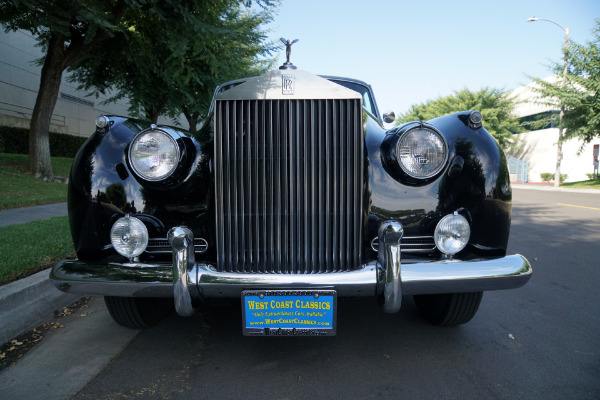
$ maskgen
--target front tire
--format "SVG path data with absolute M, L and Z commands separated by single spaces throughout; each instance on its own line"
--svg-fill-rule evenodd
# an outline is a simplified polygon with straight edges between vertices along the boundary
M 467 292 L 463 293 L 438 294 L 430 295 L 414 295 L 414 300 L 421 315 L 428 321 L 435 325 L 442 326 L 457 326 L 469 322 L 475 315 L 481 302 L 483 292 Z
M 111 316 L 116 323 L 127 328 L 138 329 L 144 329 L 155 325 L 163 319 L 173 308 L 173 299 L 157 298 L 146 298 L 124 297 L 104 296 L 106 306 Z

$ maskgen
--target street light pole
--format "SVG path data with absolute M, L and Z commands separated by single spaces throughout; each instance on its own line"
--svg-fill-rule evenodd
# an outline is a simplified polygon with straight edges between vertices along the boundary
M 558 188 L 560 181 L 560 168 L 563 155 L 562 150 L 563 128 L 563 122 L 565 110 L 564 105 L 561 105 L 559 117 L 559 126 L 557 148 L 556 166 L 555 173 L 554 186 Z M 555 21 L 548 19 L 532 17 L 527 20 L 528 22 L 543 21 L 549 22 L 554 24 L 561 28 L 565 33 L 564 59 L 563 80 L 562 84 L 566 86 L 566 82 L 568 70 L 568 60 L 569 38 L 570 31 L 568 27 L 564 27 Z

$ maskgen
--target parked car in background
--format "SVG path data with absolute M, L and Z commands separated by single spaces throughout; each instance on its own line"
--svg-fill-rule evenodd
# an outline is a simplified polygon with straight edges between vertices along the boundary
M 334 335 L 338 297 L 372 296 L 380 298 L 383 310 L 391 314 L 401 309 L 402 295 L 412 295 L 421 314 L 435 325 L 456 325 L 468 322 L 476 314 L 484 291 L 516 288 L 525 284 L 533 273 L 524 256 L 506 254 L 511 218 L 511 191 L 509 173 L 503 152 L 485 128 L 479 111 L 467 111 L 386 129 L 384 123 L 394 117 L 380 114 L 371 86 L 359 80 L 311 74 L 288 64 L 260 76 L 225 83 L 216 90 L 210 117 L 198 133 L 117 116 L 100 116 L 96 131 L 76 155 L 69 181 L 69 218 L 77 259 L 60 261 L 50 275 L 60 290 L 85 295 L 102 295 L 114 320 L 124 326 L 143 329 L 159 321 L 174 305 L 179 315 L 190 316 L 205 298 L 239 298 L 243 312 L 242 331 L 247 335 Z

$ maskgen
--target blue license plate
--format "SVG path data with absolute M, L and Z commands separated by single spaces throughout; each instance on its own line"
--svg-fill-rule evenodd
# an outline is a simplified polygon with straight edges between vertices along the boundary
M 242 291 L 243 333 L 247 336 L 333 336 L 336 332 L 336 317 L 337 299 L 336 292 L 332 290 L 297 290 L 275 291 L 253 290 L 253 291 Z

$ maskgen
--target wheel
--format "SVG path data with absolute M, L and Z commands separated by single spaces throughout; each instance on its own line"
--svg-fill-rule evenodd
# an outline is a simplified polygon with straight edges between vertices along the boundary
M 167 315 L 173 309 L 173 299 L 165 298 L 141 298 L 104 296 L 106 306 L 113 320 L 120 325 L 128 328 L 137 329 L 141 329 L 148 328 L 155 325 Z
M 464 293 L 436 294 L 432 295 L 414 295 L 414 300 L 421 315 L 432 324 L 440 326 L 455 326 L 469 322 L 475 315 L 481 302 L 483 292 L 466 292 Z

